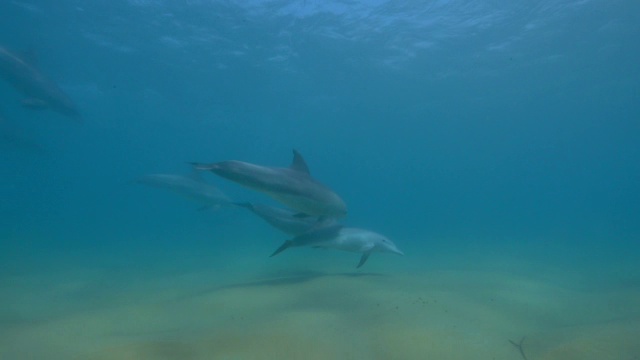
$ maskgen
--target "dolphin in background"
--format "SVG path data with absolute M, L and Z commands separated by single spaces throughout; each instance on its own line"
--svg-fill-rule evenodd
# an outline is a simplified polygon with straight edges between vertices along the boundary
M 391 240 L 380 234 L 367 230 L 355 228 L 345 227 L 339 224 L 334 224 L 313 230 L 288 240 L 269 256 L 272 257 L 291 247 L 307 246 L 317 248 L 331 248 L 339 250 L 363 253 L 357 267 L 358 269 L 366 262 L 371 253 L 376 252 L 386 252 L 404 255 Z
M 215 186 L 206 182 L 196 172 L 193 176 L 188 176 L 169 174 L 151 174 L 142 176 L 136 179 L 137 183 L 168 190 L 203 205 L 202 209 L 212 208 L 216 209 L 223 206 L 233 206 L 232 201 L 219 189 Z
M 71 99 L 58 87 L 56 83 L 49 79 L 30 62 L 0 46 L 0 76 L 25 96 L 22 101 L 22 105 L 28 108 L 37 109 L 43 109 L 47 108 L 62 114 L 73 118 L 80 119 L 80 115 Z
M 255 203 L 245 202 L 247 203 L 235 203 L 235 205 L 248 209 L 274 227 L 285 233 L 292 235 L 300 235 L 310 230 L 318 225 L 318 218 L 309 216 L 306 217 L 296 216 L 296 212 L 286 209 Z
M 339 218 L 347 215 L 347 207 L 343 200 L 333 191 L 313 178 L 310 174 L 307 164 L 299 152 L 293 150 L 293 160 L 289 168 L 267 167 L 234 160 L 209 164 L 191 163 L 199 170 L 208 170 L 222 177 L 235 182 L 241 185 L 268 195 L 283 204 L 301 213 L 300 216 L 308 215 L 323 218 Z

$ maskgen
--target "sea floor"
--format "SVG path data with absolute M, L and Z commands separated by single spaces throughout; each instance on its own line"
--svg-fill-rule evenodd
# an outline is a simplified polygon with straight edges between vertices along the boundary
M 113 265 L 106 261 L 55 261 L 35 267 L 13 265 L 3 270 L 0 277 L 0 360 L 57 359 L 164 359 L 414 359 L 569 360 L 640 360 L 640 283 L 635 276 L 599 276 L 596 280 L 574 269 L 528 262 L 506 254 L 472 252 L 442 256 L 436 265 L 419 256 L 374 255 L 362 269 L 354 269 L 358 256 L 354 254 L 296 249 L 270 259 L 263 253 L 243 253 L 219 254 L 204 261 L 202 255 L 189 262 L 189 252 L 158 257 L 142 266 Z

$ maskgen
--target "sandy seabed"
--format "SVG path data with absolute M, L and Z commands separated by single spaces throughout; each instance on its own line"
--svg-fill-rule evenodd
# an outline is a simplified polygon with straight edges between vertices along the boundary
M 516 258 L 484 259 L 493 266 L 470 268 L 456 267 L 464 261 L 460 258 L 449 267 L 430 268 L 390 255 L 376 255 L 360 270 L 353 269 L 358 256 L 322 253 L 317 261 L 305 261 L 313 253 L 305 252 L 298 257 L 293 253 L 279 259 L 222 257 L 213 270 L 202 267 L 167 270 L 158 265 L 139 270 L 85 265 L 46 268 L 38 272 L 10 271 L 0 276 L 0 360 L 51 359 L 140 359 L 419 359 L 564 360 L 640 359 L 640 281 L 592 281 L 567 269 L 522 264 Z M 522 344 L 522 352 L 508 340 Z

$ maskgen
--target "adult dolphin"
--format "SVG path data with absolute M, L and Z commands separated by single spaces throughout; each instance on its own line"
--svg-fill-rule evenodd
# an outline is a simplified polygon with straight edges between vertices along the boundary
M 386 252 L 404 255 L 391 240 L 380 234 L 368 230 L 356 228 L 344 227 L 338 224 L 334 224 L 316 229 L 288 240 L 269 256 L 272 257 L 291 247 L 296 247 L 305 246 L 317 248 L 331 248 L 339 250 L 363 253 L 357 267 L 358 269 L 366 262 L 371 253 L 376 252 Z
M 313 178 L 304 159 L 297 150 L 293 150 L 293 160 L 289 168 L 268 167 L 235 160 L 206 164 L 192 163 L 198 170 L 209 170 L 222 177 L 254 190 L 264 193 L 285 205 L 301 213 L 299 216 L 315 216 L 321 218 L 339 218 L 347 215 L 347 207 L 343 200 L 333 191 Z
M 191 176 L 187 176 L 170 174 L 149 174 L 137 178 L 136 182 L 142 184 L 168 190 L 203 205 L 203 209 L 210 208 L 218 208 L 222 206 L 233 206 L 232 201 L 219 189 L 215 186 L 204 181 L 199 175 L 195 174 Z
M 29 108 L 38 109 L 43 109 L 47 108 L 67 116 L 80 119 L 80 115 L 71 99 L 51 80 L 35 67 L 32 63 L 0 46 L 0 76 L 25 96 L 22 101 L 22 105 Z
M 285 233 L 292 235 L 300 235 L 318 226 L 318 218 L 310 216 L 305 217 L 297 216 L 296 212 L 291 210 L 267 205 L 256 203 L 247 202 L 245 203 L 235 203 L 235 205 L 245 208 L 261 218 L 274 227 Z

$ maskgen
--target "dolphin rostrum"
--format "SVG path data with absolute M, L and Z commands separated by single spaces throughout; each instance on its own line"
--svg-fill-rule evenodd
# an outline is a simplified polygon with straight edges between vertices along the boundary
M 203 210 L 210 207 L 217 208 L 223 206 L 231 206 L 232 202 L 222 191 L 215 186 L 206 182 L 197 175 L 188 176 L 169 174 L 150 174 L 137 178 L 136 182 L 146 185 L 166 189 L 187 198 L 195 201 L 203 205 Z
M 396 246 L 393 242 L 384 236 L 368 230 L 346 227 L 338 224 L 335 224 L 315 229 L 286 241 L 270 256 L 272 257 L 291 247 L 308 246 L 318 248 L 331 248 L 346 251 L 363 253 L 357 267 L 358 269 L 365 263 L 372 252 L 386 252 L 404 255 Z
M 48 108 L 64 115 L 74 118 L 80 118 L 80 115 L 71 99 L 51 80 L 47 77 L 28 61 L 0 46 L 0 76 L 25 96 L 22 101 L 22 105 L 29 108 L 40 109 Z
M 235 205 L 248 209 L 274 227 L 285 233 L 292 235 L 300 235 L 325 222 L 319 222 L 318 218 L 310 216 L 303 217 L 297 216 L 296 212 L 291 210 L 257 203 L 245 202 L 247 203 L 235 203 Z
M 299 216 L 314 216 L 322 218 L 337 218 L 345 216 L 347 212 L 346 204 L 336 193 L 313 178 L 310 174 L 306 163 L 302 156 L 294 149 L 294 158 L 289 168 L 282 168 L 262 166 L 234 160 L 208 164 L 191 163 L 199 170 L 209 170 L 220 176 L 244 186 L 266 194 L 285 205 L 301 213 Z

